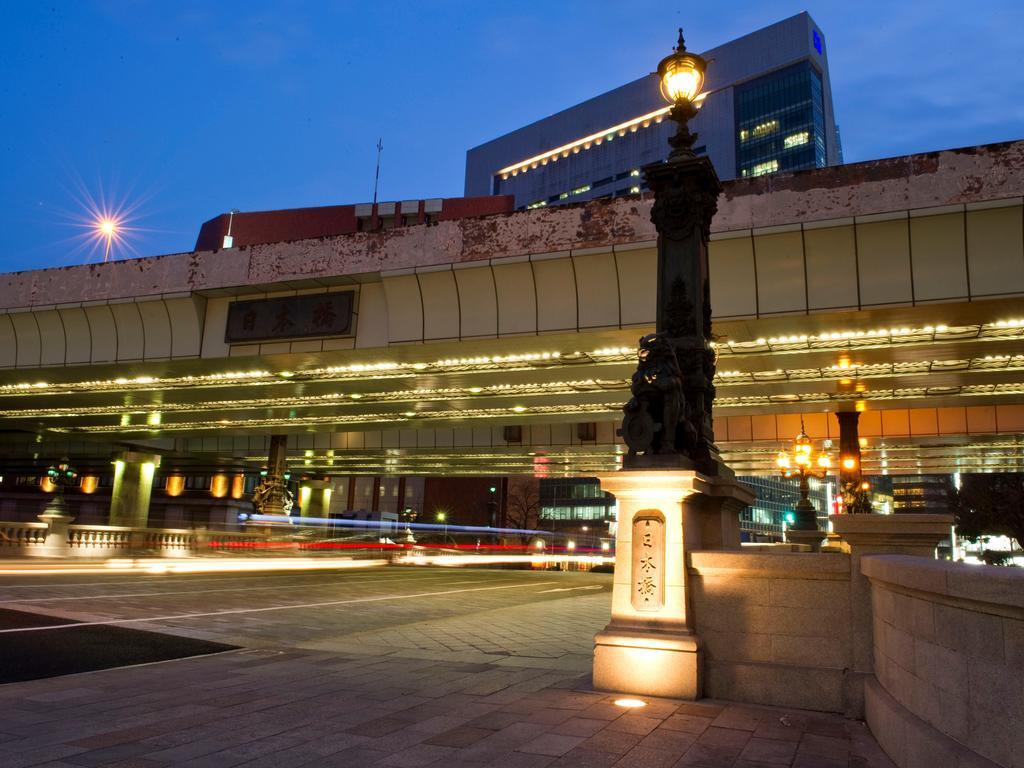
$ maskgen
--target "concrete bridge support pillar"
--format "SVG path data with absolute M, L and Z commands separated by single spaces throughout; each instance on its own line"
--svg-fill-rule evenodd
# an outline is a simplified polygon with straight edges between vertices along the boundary
M 156 469 L 160 463 L 160 455 L 133 452 L 126 452 L 118 455 L 113 462 L 115 468 L 109 519 L 109 524 L 117 526 L 147 527 L 148 515 L 153 481 Z
M 318 480 L 305 480 L 300 484 L 299 493 L 300 513 L 302 517 L 327 518 L 329 512 L 332 489 L 332 481 L 325 479 Z
M 859 485 L 862 476 L 861 469 L 861 453 L 858 429 L 858 424 L 860 413 L 856 411 L 843 411 L 836 413 L 840 431 L 839 444 L 840 460 L 839 464 L 840 488 L 844 488 L 850 483 L 855 487 Z

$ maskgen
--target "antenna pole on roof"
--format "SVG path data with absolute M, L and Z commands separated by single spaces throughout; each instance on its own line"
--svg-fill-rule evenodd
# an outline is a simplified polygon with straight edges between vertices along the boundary
M 377 157 L 375 179 L 374 188 L 373 203 L 377 204 L 378 187 L 379 179 L 381 155 L 383 148 L 382 137 L 380 137 L 376 145 L 377 151 Z

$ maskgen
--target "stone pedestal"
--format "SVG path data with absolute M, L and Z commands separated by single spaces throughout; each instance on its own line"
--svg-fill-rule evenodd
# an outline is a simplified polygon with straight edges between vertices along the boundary
M 75 518 L 64 513 L 63 505 L 51 505 L 37 518 L 48 525 L 45 541 L 40 555 L 45 557 L 64 558 L 69 555 L 68 528 Z
M 611 621 L 595 638 L 593 681 L 595 689 L 671 698 L 696 699 L 702 695 L 700 641 L 692 630 L 687 579 L 686 550 L 704 548 L 739 549 L 738 511 L 754 499 L 753 493 L 730 477 L 712 478 L 694 471 L 658 470 L 650 471 L 626 471 L 600 476 L 602 488 L 613 493 L 619 501 Z
M 115 526 L 144 527 L 148 526 L 148 515 L 153 481 L 156 469 L 160 463 L 160 455 L 134 452 L 125 452 L 116 456 L 114 462 L 115 469 L 109 517 L 109 524 Z
M 868 514 L 846 514 L 829 516 L 834 533 L 839 539 L 844 550 L 855 556 L 872 553 L 893 553 L 917 555 L 934 558 L 935 550 L 942 539 L 950 537 L 954 520 L 951 514 L 918 514 L 908 513 L 888 515 Z
M 786 540 L 793 543 L 808 546 L 811 551 L 819 551 L 821 546 L 822 541 L 826 538 L 826 532 L 819 530 L 786 529 Z

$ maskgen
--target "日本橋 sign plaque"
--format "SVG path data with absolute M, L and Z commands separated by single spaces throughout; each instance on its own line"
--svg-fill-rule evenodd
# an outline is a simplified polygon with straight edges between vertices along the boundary
M 647 611 L 659 611 L 664 605 L 665 563 L 665 525 L 663 516 L 656 512 L 641 512 L 634 517 L 632 535 L 632 605 L 636 610 Z
M 331 292 L 269 299 L 234 302 L 230 305 L 225 336 L 225 343 L 237 343 L 316 336 L 337 336 L 350 335 L 352 331 L 354 291 Z

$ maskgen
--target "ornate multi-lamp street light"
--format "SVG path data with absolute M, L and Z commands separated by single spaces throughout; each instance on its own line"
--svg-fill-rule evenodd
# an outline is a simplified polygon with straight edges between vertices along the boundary
M 47 478 L 54 489 L 54 495 L 47 507 L 47 512 L 54 514 L 64 514 L 65 507 L 63 494 L 66 487 L 76 485 L 78 478 L 78 472 L 70 465 L 69 461 L 65 459 L 55 465 L 48 468 L 46 474 Z
M 831 469 L 831 458 L 827 453 L 819 451 L 816 455 L 811 438 L 807 435 L 801 417 L 801 430 L 789 451 L 783 450 L 779 452 L 776 463 L 782 476 L 786 478 L 799 477 L 799 485 L 800 499 L 795 508 L 795 518 L 791 527 L 791 531 L 808 531 L 813 532 L 818 530 L 816 509 L 809 498 L 809 478 L 823 479 Z
M 74 518 L 67 514 L 63 496 L 65 488 L 77 485 L 79 475 L 66 458 L 47 469 L 46 476 L 54 491 L 53 496 L 43 512 L 37 516 L 40 521 L 47 524 L 47 530 L 42 551 L 45 556 L 54 557 L 66 557 L 68 550 L 68 527 Z

